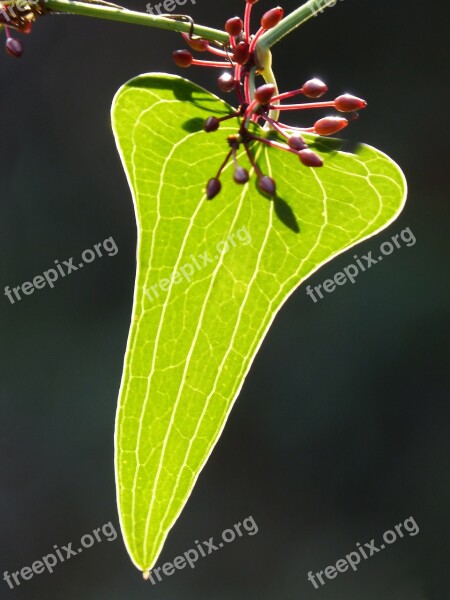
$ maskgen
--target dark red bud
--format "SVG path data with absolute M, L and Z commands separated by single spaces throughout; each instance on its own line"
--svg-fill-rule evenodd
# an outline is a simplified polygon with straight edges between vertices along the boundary
M 248 182 L 249 180 L 249 175 L 248 171 L 244 168 L 240 167 L 235 168 L 234 177 L 234 181 L 239 184 L 244 184 Z
M 232 54 L 233 61 L 241 65 L 245 64 L 248 60 L 250 55 L 249 50 L 249 44 L 241 40 L 237 45 Z
M 240 17 L 236 17 L 228 19 L 225 24 L 225 30 L 229 35 L 234 37 L 239 35 L 243 30 L 243 22 Z
M 8 54 L 14 57 L 19 58 L 22 56 L 23 52 L 23 46 L 21 41 L 17 39 L 10 37 L 11 38 L 7 38 L 5 46 L 6 50 Z
M 331 135 L 345 128 L 348 124 L 347 119 L 340 117 L 328 117 L 318 120 L 314 125 L 314 129 L 317 134 L 324 136 Z
M 219 179 L 217 178 L 213 178 L 209 180 L 207 185 L 206 192 L 208 200 L 212 200 L 214 197 L 218 195 L 221 190 L 221 184 Z
M 288 141 L 288 144 L 291 149 L 298 151 L 303 150 L 307 148 L 307 145 L 304 139 L 300 136 L 291 136 Z
M 300 160 L 305 166 L 310 167 L 323 167 L 323 160 L 315 153 L 309 149 L 302 149 L 298 154 Z
M 246 0 L 246 3 L 249 4 L 253 5 L 257 3 L 260 0 Z
M 208 45 L 208 41 L 200 38 L 191 38 L 188 34 L 184 33 L 182 33 L 182 35 L 187 44 L 193 49 L 199 52 L 205 52 L 207 49 Z
M 264 105 L 268 104 L 275 93 L 275 86 L 272 84 L 264 84 L 256 89 L 255 94 L 255 98 L 260 104 Z
M 32 23 L 29 21 L 26 23 L 19 29 L 20 33 L 26 34 L 30 34 L 32 30 Z
M 267 30 L 272 28 L 276 26 L 280 22 L 284 15 L 284 10 L 280 7 L 276 7 L 266 12 L 263 16 L 261 20 L 261 27 Z
M 192 54 L 187 50 L 177 50 L 172 53 L 172 57 L 177 66 L 184 68 L 188 67 L 192 64 L 193 58 Z
M 335 99 L 335 106 L 338 111 L 343 112 L 351 112 L 359 110 L 364 108 L 367 106 L 367 102 L 364 100 L 349 94 L 344 94 Z
M 209 132 L 207 133 L 217 131 L 220 125 L 220 120 L 213 116 L 209 116 L 211 117 L 207 118 L 204 124 L 204 131 Z
M 234 90 L 235 88 L 235 82 L 234 78 L 231 74 L 227 73 L 222 74 L 218 79 L 218 83 L 219 89 L 223 92 L 230 92 Z
M 328 90 L 328 88 L 326 84 L 317 78 L 313 78 L 305 83 L 302 88 L 303 93 L 306 97 L 314 99 L 318 98 L 324 95 Z
M 261 191 L 266 194 L 270 196 L 274 196 L 276 192 L 276 185 L 275 180 L 268 176 L 261 176 L 258 180 L 258 186 L 260 190 Z

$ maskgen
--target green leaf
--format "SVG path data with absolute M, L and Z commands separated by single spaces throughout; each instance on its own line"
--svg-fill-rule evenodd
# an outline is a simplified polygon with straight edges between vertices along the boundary
M 227 151 L 226 136 L 237 131 L 235 120 L 224 122 L 218 132 L 207 134 L 201 128 L 206 116 L 228 114 L 231 108 L 212 94 L 182 78 L 161 74 L 138 76 L 119 90 L 113 105 L 113 124 L 116 140 L 133 195 L 138 226 L 137 272 L 132 320 L 119 401 L 116 436 L 116 466 L 119 512 L 126 546 L 135 565 L 145 572 L 154 565 L 169 531 L 179 515 L 222 430 L 261 342 L 280 307 L 305 278 L 338 254 L 382 230 L 396 218 L 405 202 L 406 186 L 402 172 L 386 155 L 368 146 L 360 146 L 354 154 L 337 151 L 340 142 L 316 138 L 315 145 L 326 161 L 322 169 L 303 168 L 295 155 L 263 146 L 257 160 L 262 170 L 277 180 L 278 198 L 271 202 L 256 189 L 254 173 L 248 185 L 234 185 L 231 168 L 224 169 L 222 192 L 211 202 L 204 200 L 205 181 L 215 175 Z M 247 158 L 241 154 L 240 163 L 249 167 Z

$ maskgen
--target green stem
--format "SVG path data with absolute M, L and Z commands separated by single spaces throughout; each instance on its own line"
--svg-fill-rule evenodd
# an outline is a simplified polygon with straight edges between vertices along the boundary
M 178 20 L 161 16 L 155 16 L 145 13 L 130 10 L 111 7 L 92 3 L 69 0 L 47 0 L 42 4 L 49 9 L 59 13 L 66 13 L 110 20 L 153 27 L 180 32 L 189 33 L 191 30 L 191 24 L 187 21 Z M 195 24 L 193 31 L 194 35 L 210 40 L 225 44 L 229 42 L 229 37 L 226 32 L 202 26 Z
M 275 75 L 272 68 L 272 56 L 271 51 L 267 47 L 257 44 L 256 49 L 256 55 L 258 66 L 258 70 L 264 79 L 267 84 L 272 84 L 275 86 L 274 95 L 278 95 L 279 90 Z M 275 120 L 278 120 L 279 116 L 279 111 L 273 110 L 269 112 L 269 116 Z
M 253 66 L 250 71 L 249 86 L 250 98 L 254 98 L 255 91 L 256 87 L 255 82 L 255 77 L 257 69 L 256 66 Z
M 269 30 L 260 37 L 257 45 L 261 48 L 270 48 L 276 43 L 289 33 L 328 7 L 336 5 L 336 0 L 310 0 L 288 15 L 283 19 L 273 28 Z

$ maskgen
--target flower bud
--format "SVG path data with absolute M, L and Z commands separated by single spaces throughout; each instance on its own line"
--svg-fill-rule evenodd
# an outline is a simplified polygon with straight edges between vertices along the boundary
M 189 34 L 182 33 L 183 37 L 187 44 L 193 49 L 199 52 L 205 52 L 207 49 L 208 45 L 208 41 L 200 38 L 193 38 L 188 35 Z
M 276 26 L 280 22 L 284 15 L 284 11 L 281 7 L 277 7 L 265 12 L 261 20 L 261 27 L 267 30 L 272 28 Z
M 172 53 L 172 57 L 177 66 L 184 68 L 191 66 L 193 59 L 192 54 L 187 50 L 177 50 Z
M 220 125 L 220 121 L 217 117 L 211 116 L 206 119 L 206 120 L 204 124 L 204 131 L 209 132 L 207 133 L 217 131 Z
M 249 44 L 241 40 L 237 45 L 232 54 L 233 61 L 241 65 L 245 64 L 248 60 L 250 56 L 249 49 Z
M 317 78 L 313 78 L 305 83 L 302 88 L 303 93 L 306 97 L 314 99 L 318 98 L 324 95 L 328 90 L 328 88 L 326 84 Z
M 218 195 L 221 190 L 221 184 L 219 179 L 217 178 L 213 178 L 209 180 L 207 185 L 206 192 L 208 200 L 212 200 L 214 197 Z
M 367 102 L 364 100 L 349 94 L 344 94 L 335 99 L 335 106 L 338 111 L 343 112 L 351 112 L 359 110 L 364 108 L 367 106 Z
M 243 22 L 240 17 L 236 17 L 228 19 L 225 24 L 225 30 L 229 35 L 234 37 L 239 35 L 243 30 Z
M 289 138 L 288 143 L 289 147 L 294 150 L 298 151 L 303 150 L 307 148 L 307 145 L 305 141 L 301 136 L 296 136 L 294 135 Z
M 234 77 L 229 73 L 223 73 L 218 79 L 218 83 L 219 89 L 223 92 L 230 92 L 234 90 L 235 88 L 235 84 Z
M 235 170 L 234 175 L 234 181 L 239 184 L 244 184 L 248 182 L 249 180 L 249 174 L 247 170 L 245 168 L 241 167 L 237 167 Z
M 262 192 L 270 196 L 274 196 L 276 192 L 276 185 L 275 180 L 268 176 L 261 176 L 258 180 L 258 186 L 261 192 Z
M 309 149 L 303 149 L 298 154 L 300 160 L 305 166 L 310 167 L 319 167 L 323 166 L 323 160 L 316 153 Z
M 10 37 L 6 39 L 6 42 L 5 47 L 8 54 L 14 57 L 19 58 L 22 56 L 23 52 L 23 46 L 21 41 L 17 39 Z
M 259 104 L 265 105 L 268 104 L 275 93 L 275 85 L 271 84 L 264 84 L 256 89 L 254 95 Z
M 31 21 L 27 21 L 24 25 L 20 27 L 19 32 L 25 34 L 30 34 L 32 30 L 32 23 Z
M 348 124 L 347 119 L 340 117 L 328 117 L 318 120 L 314 125 L 314 129 L 317 134 L 324 136 L 332 135 L 345 128 Z

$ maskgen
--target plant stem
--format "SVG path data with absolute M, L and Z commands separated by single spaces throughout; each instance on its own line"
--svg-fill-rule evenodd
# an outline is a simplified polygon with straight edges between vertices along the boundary
M 256 54 L 259 72 L 264 79 L 266 83 L 275 85 L 274 95 L 279 95 L 279 90 L 275 75 L 272 68 L 272 56 L 271 51 L 267 47 L 257 44 L 256 49 Z M 272 109 L 269 114 L 270 117 L 275 120 L 278 120 L 279 116 L 279 112 L 275 109 Z
M 42 4 L 54 12 L 79 15 L 153 27 L 179 32 L 190 33 L 191 29 L 191 25 L 189 21 L 184 21 L 161 16 L 154 16 L 146 13 L 100 5 L 93 3 L 68 0 L 47 0 Z M 225 44 L 229 42 L 229 37 L 226 32 L 210 28 L 195 24 L 193 30 L 194 35 L 210 40 Z
M 222 44 L 229 44 L 229 35 L 224 31 L 194 24 L 193 27 L 188 17 L 173 15 L 157 16 L 124 8 L 95 3 L 95 1 L 61 0 L 39 0 L 47 9 L 60 13 L 72 14 L 164 29 L 182 33 L 191 33 L 196 36 Z M 278 94 L 278 88 L 272 68 L 272 59 L 270 48 L 289 33 L 317 14 L 327 8 L 336 4 L 336 0 L 310 0 L 292 12 L 283 19 L 276 26 L 262 34 L 256 43 L 255 51 L 261 74 L 267 83 L 272 83 L 276 88 L 275 94 Z M 276 120 L 280 114 L 277 109 L 273 108 L 270 113 L 270 117 Z M 253 68 L 250 84 L 253 92 L 255 70 Z
M 257 45 L 261 48 L 270 48 L 276 43 L 289 33 L 320 12 L 329 7 L 336 5 L 336 0 L 309 0 L 306 3 L 288 15 L 283 19 L 273 28 L 269 30 L 260 37 Z

